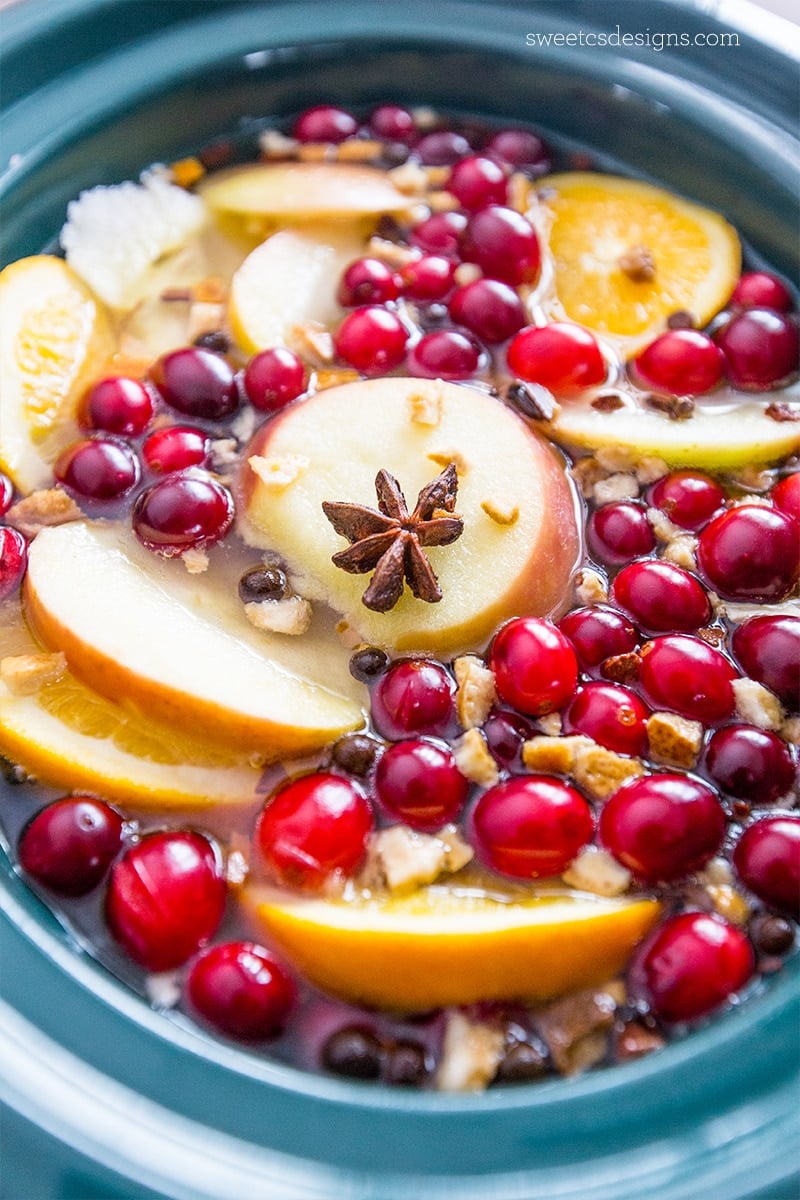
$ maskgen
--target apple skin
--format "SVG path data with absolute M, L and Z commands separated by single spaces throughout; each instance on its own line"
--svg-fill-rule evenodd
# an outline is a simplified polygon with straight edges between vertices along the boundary
M 281 461 L 288 455 L 302 456 L 304 463 L 295 481 L 282 489 L 264 485 L 247 462 L 240 475 L 238 511 L 242 536 L 252 544 L 278 552 L 286 561 L 301 594 L 328 602 L 363 640 L 399 652 L 451 654 L 484 646 L 500 623 L 515 615 L 552 615 L 563 602 L 580 552 L 575 497 L 562 458 L 525 421 L 499 400 L 476 388 L 437 381 L 392 377 L 336 386 L 289 406 L 258 431 L 247 456 Z M 382 467 L 397 477 L 412 510 L 419 490 L 440 472 L 451 450 L 462 453 L 467 469 L 460 470 L 456 512 L 464 518 L 464 533 L 454 544 L 426 550 L 444 593 L 440 603 L 428 604 L 414 598 L 406 587 L 398 604 L 388 613 L 373 613 L 360 602 L 369 577 L 349 574 L 331 565 L 330 557 L 347 545 L 323 516 L 321 500 L 349 501 L 376 507 L 374 479 Z M 423 424 L 410 418 L 414 397 L 433 398 L 441 407 L 437 424 Z M 491 520 L 481 503 L 499 500 L 519 509 L 517 518 L 508 525 Z

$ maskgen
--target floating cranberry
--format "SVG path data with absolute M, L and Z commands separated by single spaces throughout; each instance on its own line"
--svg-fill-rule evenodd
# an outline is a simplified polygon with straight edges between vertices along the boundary
M 338 143 L 354 135 L 358 130 L 358 122 L 349 112 L 330 105 L 317 105 L 306 110 L 298 117 L 293 128 L 293 136 L 300 142 L 311 142 Z
M 80 408 L 80 422 L 86 428 L 117 434 L 133 436 L 143 433 L 152 419 L 154 410 L 152 396 L 140 380 L 121 376 L 110 376 L 100 380 L 89 389 L 82 400 Z
M 458 258 L 460 242 L 467 225 L 467 218 L 462 212 L 442 212 L 433 214 L 418 224 L 411 232 L 409 241 L 427 254 L 438 255 L 450 258 Z
M 279 789 L 268 802 L 257 822 L 256 839 L 265 863 L 277 880 L 289 886 L 319 889 L 333 873 L 350 874 L 358 868 L 365 854 L 367 838 L 373 827 L 372 811 L 364 794 L 354 782 L 324 771 L 318 771 L 293 780 Z
M 797 370 L 800 351 L 800 336 L 797 328 L 787 316 L 767 308 L 753 308 L 737 314 L 715 334 L 715 340 L 725 356 L 731 381 L 736 387 L 757 391 L 767 390 L 781 383 Z
M 585 734 L 601 745 L 620 754 L 637 756 L 645 754 L 647 749 L 647 735 L 646 722 L 650 711 L 637 695 L 625 686 L 598 681 L 593 681 L 579 688 L 570 706 L 565 713 L 565 728 L 567 732 Z
M 465 380 L 475 375 L 480 364 L 480 350 L 469 336 L 454 330 L 438 330 L 425 335 L 411 348 L 408 358 L 408 373 L 414 377 L 452 381 Z
M 430 740 L 404 740 L 388 748 L 378 761 L 374 784 L 376 796 L 383 808 L 392 816 L 417 830 L 432 831 L 457 818 L 466 800 L 469 789 L 468 782 L 458 769 L 452 752 L 446 747 Z
M 606 803 L 600 815 L 599 834 L 603 845 L 642 882 L 649 884 L 676 880 L 703 866 L 720 848 L 725 834 L 725 814 L 715 793 L 708 785 L 684 775 L 664 773 L 636 778 L 620 787 Z
M 385 141 L 402 143 L 407 145 L 412 143 L 416 136 L 416 128 L 413 116 L 408 110 L 400 106 L 391 104 L 383 104 L 374 109 L 369 119 L 369 129 L 374 136 Z
M 644 559 L 629 564 L 620 571 L 613 582 L 611 593 L 614 602 L 637 623 L 640 629 L 648 633 L 675 631 L 695 631 L 711 619 L 711 606 L 707 593 L 695 576 L 673 563 L 656 559 Z
M 280 1033 L 295 1000 L 295 987 L 290 977 L 269 951 L 254 943 L 241 941 L 219 944 L 204 951 L 193 964 L 186 983 L 186 992 L 192 1008 L 209 1024 L 224 1034 L 245 1041 L 260 1041 Z
M 148 436 L 142 447 L 142 455 L 148 468 L 157 474 L 169 474 L 205 464 L 208 454 L 209 440 L 208 435 L 201 430 L 191 426 L 175 425 L 156 430 Z
M 635 991 L 642 991 L 655 1015 L 668 1023 L 690 1021 L 706 1016 L 726 1002 L 747 983 L 754 971 L 755 961 L 749 940 L 744 933 L 716 916 L 698 912 L 689 912 L 668 918 L 645 944 L 634 963 L 632 974 Z
M 23 535 L 13 527 L 0 527 L 0 600 L 14 593 L 20 585 L 24 577 L 27 566 L 27 543 Z
M 420 659 L 399 661 L 391 665 L 380 678 L 373 692 L 371 702 L 372 718 L 379 733 L 387 739 L 396 740 L 417 735 L 442 737 L 451 732 L 455 719 L 455 682 L 440 664 Z
M 744 504 L 720 513 L 700 533 L 697 551 L 697 558 L 700 571 L 715 591 L 725 599 L 745 601 L 779 601 L 789 593 L 800 578 L 800 525 L 785 513 L 760 505 Z
M 733 852 L 733 864 L 739 878 L 745 886 L 767 905 L 800 917 L 800 816 L 777 814 L 759 819 L 744 830 Z
M 239 400 L 234 371 L 226 360 L 218 354 L 198 346 L 188 346 L 164 354 L 152 365 L 149 376 L 152 383 L 163 398 L 171 407 L 193 418 L 214 421 L 228 417 L 238 408 Z
M 770 497 L 774 506 L 785 514 L 793 518 L 800 523 L 800 471 L 796 471 L 778 481 L 771 490 Z
M 673 523 L 681 528 L 696 531 L 708 522 L 724 502 L 725 496 L 719 484 L 709 476 L 699 472 L 686 469 L 674 471 L 658 480 L 653 486 L 649 495 L 650 503 L 661 510 Z
M 171 475 L 151 486 L 138 496 L 133 512 L 133 526 L 138 539 L 150 549 L 169 557 L 181 553 L 190 548 L 205 549 L 225 536 L 232 524 L 234 509 L 232 497 L 225 487 L 209 477 L 187 473 Z
M 510 167 L 521 169 L 528 173 L 543 174 L 550 168 L 550 153 L 542 139 L 530 131 L 519 129 L 508 129 L 495 132 L 486 147 L 486 153 L 498 159 Z
M 731 306 L 735 308 L 766 308 L 781 312 L 790 312 L 794 306 L 793 298 L 789 289 L 780 278 L 770 272 L 756 271 L 742 274 L 731 297 Z
M 490 653 L 490 666 L 494 672 L 497 691 L 502 700 L 528 715 L 539 716 L 561 707 L 573 696 L 577 682 L 577 661 L 570 640 L 550 621 L 536 618 L 514 618 L 501 627 L 494 639 Z
M 454 293 L 449 305 L 450 318 L 456 323 L 464 326 L 486 343 L 491 344 L 504 342 L 525 324 L 526 317 L 524 307 L 516 290 L 507 284 L 497 280 L 479 279 L 461 287 Z
M 248 363 L 243 374 L 243 387 L 248 400 L 257 410 L 269 412 L 278 411 L 305 391 L 307 384 L 307 373 L 302 360 L 292 351 L 284 347 L 275 347 L 256 354 Z
M 565 615 L 559 623 L 559 628 L 569 639 L 575 650 L 581 670 L 591 673 L 610 657 L 629 653 L 635 649 L 638 639 L 636 631 L 628 619 L 616 610 L 604 605 L 596 605 L 575 610 Z
M 452 260 L 442 255 L 428 254 L 409 262 L 400 268 L 399 275 L 404 295 L 412 299 L 424 302 L 431 302 L 444 299 L 452 289 L 454 280 L 455 264 Z
M 541 327 L 530 326 L 519 331 L 509 345 L 507 354 L 508 368 L 518 378 L 545 386 L 557 395 L 571 396 L 584 389 L 603 382 L 607 374 L 607 365 L 597 341 L 591 333 L 580 326 L 564 322 L 555 322 Z
M 12 482 L 4 473 L 0 472 L 0 518 L 6 514 L 12 503 L 14 495 L 14 488 Z
M 698 638 L 682 634 L 658 637 L 641 648 L 640 681 L 646 698 L 654 708 L 671 710 L 687 718 L 710 724 L 725 720 L 732 715 L 735 703 L 732 682 L 737 676 L 732 664 L 721 652 Z
M 711 738 L 706 749 L 705 764 L 708 774 L 721 790 L 733 798 L 745 800 L 752 804 L 770 804 L 786 795 L 796 782 L 795 766 L 789 746 L 775 734 L 748 724 L 735 724 L 716 731 Z
M 40 811 L 25 827 L 19 841 L 19 861 L 25 872 L 41 884 L 62 895 L 79 896 L 87 894 L 102 880 L 122 846 L 123 819 L 113 808 L 92 796 L 75 795 L 55 801 Z
M 655 548 L 655 536 L 648 520 L 646 507 L 640 501 L 616 501 L 603 505 L 592 513 L 587 524 L 587 537 L 591 553 L 602 562 L 610 566 L 619 566 L 635 558 L 649 554 Z
M 594 822 L 590 809 L 584 797 L 574 788 L 554 778 L 542 775 L 518 776 L 492 787 L 481 796 L 472 814 L 472 840 L 481 859 L 491 869 L 510 876 L 527 879 L 558 875 L 569 865 L 580 849 L 593 838 Z
M 106 437 L 93 437 L 74 442 L 60 454 L 54 466 L 54 477 L 73 493 L 87 500 L 105 501 L 114 499 L 126 494 L 137 484 L 140 474 L 139 463 L 132 449 L 126 443 Z
M 416 145 L 416 152 L 422 164 L 428 166 L 451 166 L 470 152 L 470 144 L 462 135 L 450 130 L 437 130 L 423 136 Z
M 345 270 L 338 285 L 337 300 L 344 307 L 353 307 L 371 304 L 382 304 L 396 299 L 400 292 L 395 274 L 385 262 L 373 257 L 363 257 L 354 261 Z
M 524 742 L 533 736 L 536 731 L 532 723 L 513 711 L 496 709 L 491 712 L 483 726 L 488 748 L 500 768 L 513 771 L 521 768 L 521 753 Z
M 189 958 L 214 934 L 223 916 L 226 896 L 226 886 L 215 849 L 207 837 L 192 831 L 151 832 L 129 849 L 113 869 L 106 899 L 106 915 L 111 932 L 133 958 L 150 971 L 164 971 L 179 966 Z
M 372 305 L 356 309 L 343 320 L 334 338 L 337 355 L 345 362 L 366 375 L 378 375 L 399 365 L 405 354 L 408 332 L 397 315 L 383 307 Z
M 764 615 L 750 618 L 735 629 L 732 636 L 733 653 L 746 674 L 775 693 L 787 708 L 793 711 L 800 711 L 800 618 L 788 615 L 774 616 Z
M 528 220 L 514 209 L 498 205 L 489 205 L 473 215 L 470 219 L 461 241 L 462 257 L 467 261 L 476 263 L 487 277 L 499 279 L 514 286 L 535 282 L 539 274 L 541 255 L 537 234 Z
M 469 211 L 477 211 L 491 204 L 506 205 L 508 191 L 506 174 L 494 159 L 480 155 L 474 155 L 463 158 L 454 165 L 445 186 L 446 190 L 456 197 L 461 207 Z
M 669 330 L 657 338 L 635 357 L 633 364 L 637 376 L 650 388 L 673 395 L 702 395 L 716 388 L 723 379 L 725 371 L 725 359 L 720 349 L 708 335 L 693 329 Z

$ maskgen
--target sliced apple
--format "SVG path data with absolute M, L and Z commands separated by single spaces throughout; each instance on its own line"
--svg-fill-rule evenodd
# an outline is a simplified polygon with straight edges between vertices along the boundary
M 176 727 L 274 759 L 306 753 L 363 724 L 358 689 L 350 677 L 340 643 L 320 631 L 292 639 L 258 632 L 248 623 L 233 587 L 214 586 L 211 579 L 190 576 L 179 562 L 162 561 L 139 546 L 131 533 L 112 526 L 77 523 L 43 530 L 31 545 L 25 597 L 28 618 L 45 645 L 65 652 L 71 672 L 96 691 Z
M 451 652 L 485 643 L 499 623 L 514 614 L 548 614 L 562 601 L 579 548 L 573 497 L 563 466 L 556 453 L 504 404 L 481 390 L 438 381 L 387 378 L 333 387 L 287 409 L 258 433 L 242 476 L 242 533 L 251 543 L 273 549 L 286 559 L 304 595 L 325 599 L 364 640 L 398 650 Z M 464 534 L 453 544 L 426 550 L 444 595 L 439 603 L 424 603 L 406 590 L 389 613 L 374 613 L 360 602 L 369 577 L 348 574 L 331 563 L 331 557 L 347 545 L 323 515 L 322 501 L 350 501 L 376 507 L 375 476 L 384 467 L 399 480 L 411 509 L 420 489 L 452 461 L 456 463 L 459 483 L 457 510 L 464 520 Z

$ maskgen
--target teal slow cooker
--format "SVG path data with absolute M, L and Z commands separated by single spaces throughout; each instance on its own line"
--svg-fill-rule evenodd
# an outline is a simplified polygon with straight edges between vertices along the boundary
M 302 1073 L 217 1043 L 156 1013 L 94 961 L 17 876 L 7 855 L 0 852 L 0 1098 L 0 1194 L 8 1200 L 240 1200 L 392 1200 L 400 1197 L 523 1200 L 792 1200 L 800 1178 L 800 1095 L 798 1091 L 800 964 L 796 958 L 757 998 L 653 1057 L 581 1078 L 458 1096 L 392 1091 Z M 221 135 L 240 133 L 263 115 L 289 113 L 333 97 L 356 109 L 387 99 L 491 118 L 529 120 L 568 146 L 675 188 L 727 213 L 754 252 L 790 276 L 796 266 L 800 145 L 796 137 L 798 62 L 791 54 L 791 27 L 748 4 L 617 0 L 474 0 L 338 0 L 19 0 L 2 9 L 2 257 L 4 263 L 52 244 L 70 200 L 84 187 L 131 178 L 151 162 L 174 160 Z M 678 34 L 679 46 L 620 45 L 619 33 L 634 30 Z M 605 31 L 607 45 L 593 50 L 545 35 Z M 14 806 L 14 788 L 6 786 L 1 803 Z

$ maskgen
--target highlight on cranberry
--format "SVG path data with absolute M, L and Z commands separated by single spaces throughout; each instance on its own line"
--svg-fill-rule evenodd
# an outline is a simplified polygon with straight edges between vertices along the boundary
M 498 693 L 502 699 L 524 713 L 539 716 L 560 708 L 573 696 L 577 683 L 577 661 L 571 644 L 561 631 L 550 622 L 534 618 L 517 618 L 504 625 L 496 636 L 491 647 L 490 660 Z
M 187 977 L 186 990 L 189 1004 L 202 1019 L 224 1035 L 246 1042 L 269 1040 L 283 1029 L 295 1000 L 296 989 L 285 969 L 268 950 L 256 944 L 242 941 L 218 944 L 203 951 L 194 962 Z
M 472 814 L 472 827 L 476 848 L 483 861 L 495 871 L 517 878 L 531 879 L 556 875 L 563 871 L 593 836 L 594 820 L 586 800 L 577 789 L 549 776 L 529 775 L 496 785 L 481 796 Z
M 39 883 L 62 895 L 81 896 L 91 891 L 102 881 L 122 847 L 124 824 L 122 816 L 109 805 L 91 796 L 75 795 L 56 800 L 38 813 L 26 826 L 20 838 L 18 848 L 20 864 L 26 873 Z

